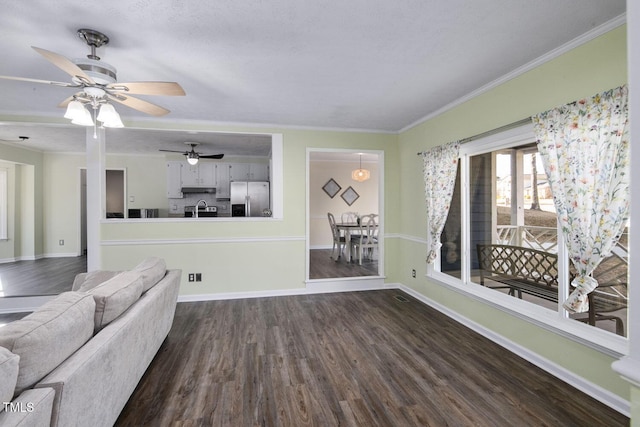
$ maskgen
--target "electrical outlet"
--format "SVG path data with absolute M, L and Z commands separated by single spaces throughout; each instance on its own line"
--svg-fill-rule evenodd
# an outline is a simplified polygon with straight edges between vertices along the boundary
M 62 239 L 59 240 L 59 245 L 62 246 L 64 245 L 64 240 Z
M 190 282 L 194 282 L 195 280 L 195 274 L 193 273 L 189 273 L 188 276 L 188 281 Z
M 201 282 L 202 280 L 202 274 L 200 273 L 196 273 L 195 277 L 195 281 L 197 282 Z
M 413 278 L 416 278 L 416 270 L 414 269 L 413 268 L 411 273 Z

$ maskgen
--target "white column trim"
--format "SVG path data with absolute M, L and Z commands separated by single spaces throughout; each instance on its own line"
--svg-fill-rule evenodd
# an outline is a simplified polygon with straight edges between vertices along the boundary
M 106 161 L 105 150 L 105 130 L 100 128 L 96 129 L 92 127 L 88 127 L 86 133 L 87 198 L 86 196 L 87 208 L 87 213 L 86 217 L 87 225 L 87 271 L 93 271 L 99 269 L 101 265 L 101 247 L 100 242 L 101 238 L 100 229 L 101 218 L 105 218 L 105 165 Z

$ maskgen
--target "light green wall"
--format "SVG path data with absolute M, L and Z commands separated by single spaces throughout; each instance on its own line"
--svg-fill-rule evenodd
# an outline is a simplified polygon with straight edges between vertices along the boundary
M 86 158 L 85 154 L 53 153 L 45 153 L 44 158 L 44 204 L 45 214 L 44 239 L 45 253 L 51 255 L 80 254 L 80 177 L 81 169 L 86 167 Z M 135 201 L 128 203 L 127 208 L 143 207 L 148 208 L 157 208 L 167 210 L 166 187 L 166 162 L 164 156 L 135 156 L 107 155 L 106 168 L 126 169 L 128 196 L 135 196 Z M 64 247 L 58 244 L 59 240 L 65 240 Z
M 145 256 L 153 254 L 165 258 L 169 267 L 183 269 L 181 295 L 188 295 L 284 290 L 305 287 L 306 269 L 305 238 L 306 234 L 306 148 L 325 148 L 375 150 L 385 151 L 385 210 L 387 229 L 393 231 L 398 208 L 397 177 L 393 165 L 397 164 L 397 135 L 304 130 L 239 128 L 235 129 L 218 129 L 214 127 L 197 130 L 216 130 L 283 133 L 284 204 L 284 220 L 221 221 L 138 223 L 103 223 L 101 227 L 102 242 L 102 268 L 121 269 L 131 267 Z M 195 284 L 187 282 L 187 273 L 203 273 L 203 282 Z M 394 263 L 392 254 L 387 257 L 387 265 Z
M 86 160 L 84 154 L 68 154 L 46 153 L 44 165 L 44 236 L 45 252 L 50 255 L 74 255 L 80 252 L 79 244 L 80 204 L 80 169 L 85 166 Z M 64 247 L 58 244 L 59 240 L 64 240 Z
M 122 168 L 126 169 L 127 186 L 127 195 L 135 197 L 132 203 L 129 199 L 125 208 L 159 208 L 166 216 L 168 209 L 168 204 L 166 194 L 167 190 L 166 177 L 166 161 L 165 157 L 161 155 L 151 156 L 137 156 L 107 155 L 106 168 Z
M 13 163 L 0 161 L 0 168 L 7 171 L 7 240 L 0 240 L 0 260 L 6 261 L 8 262 L 15 259 L 16 255 L 16 243 L 15 238 L 16 234 L 15 229 L 15 191 L 16 177 L 15 179 L 16 165 Z
M 13 237 L 2 250 L 0 259 L 4 259 L 4 255 L 13 252 L 12 257 L 18 259 L 40 257 L 44 255 L 44 239 L 43 222 L 44 214 L 43 209 L 44 205 L 43 192 L 43 153 L 4 144 L 0 144 L 0 161 L 13 164 L 14 171 L 13 176 L 13 184 L 9 191 L 9 195 L 14 205 L 9 211 L 13 216 L 10 220 L 13 230 Z M 31 209 L 26 214 L 21 211 Z
M 416 153 L 437 145 L 478 134 L 519 120 L 554 107 L 627 83 L 626 38 L 626 27 L 620 27 L 555 59 L 536 68 L 415 127 L 399 135 L 400 185 L 401 191 L 400 210 L 400 234 L 410 236 L 417 241 L 406 238 L 399 239 L 395 270 L 388 270 L 391 281 L 404 283 L 425 296 L 497 333 L 625 399 L 629 399 L 629 385 L 610 369 L 613 358 L 513 317 L 501 311 L 453 291 L 425 277 L 426 269 L 425 258 L 426 246 L 419 241 L 426 239 L 426 217 L 421 162 Z M 410 278 L 411 268 L 418 269 L 418 279 Z

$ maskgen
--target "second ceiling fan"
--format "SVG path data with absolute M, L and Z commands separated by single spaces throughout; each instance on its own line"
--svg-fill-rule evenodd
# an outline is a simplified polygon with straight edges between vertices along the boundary
M 200 144 L 196 142 L 186 142 L 184 143 L 191 146 L 191 150 L 183 151 L 161 149 L 158 151 L 179 153 L 183 154 L 186 158 L 188 163 L 192 165 L 197 164 L 200 158 L 209 159 L 222 159 L 224 156 L 224 154 L 202 154 L 195 151 L 195 147 Z

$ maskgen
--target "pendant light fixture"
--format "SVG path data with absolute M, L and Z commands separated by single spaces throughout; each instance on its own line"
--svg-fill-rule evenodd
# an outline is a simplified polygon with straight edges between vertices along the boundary
M 362 155 L 360 152 L 360 165 L 359 169 L 356 169 L 352 171 L 352 179 L 356 181 L 361 182 L 368 180 L 370 177 L 370 171 L 362 168 Z

